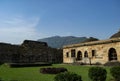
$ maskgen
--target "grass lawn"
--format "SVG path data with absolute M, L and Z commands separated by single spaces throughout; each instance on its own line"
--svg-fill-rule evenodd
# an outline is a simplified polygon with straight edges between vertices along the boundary
M 40 72 L 40 68 L 42 67 L 31 67 L 17 68 L 9 68 L 8 66 L 2 65 L 0 67 L 0 78 L 1 78 L 5 81 L 15 80 L 20 81 L 54 81 L 54 77 L 55 75 L 51 74 L 53 75 L 45 74 L 41 74 Z M 68 69 L 68 71 L 77 73 L 78 74 L 82 76 L 82 80 L 85 81 L 90 81 L 90 79 L 88 77 L 88 69 L 92 66 L 77 66 L 61 64 L 55 64 L 52 66 L 50 67 L 64 67 Z M 107 74 L 107 80 L 105 81 L 110 81 L 110 78 L 112 78 L 109 72 L 110 67 L 109 69 L 109 67 L 105 67 L 108 73 Z M 46 66 L 49 67 L 51 66 Z

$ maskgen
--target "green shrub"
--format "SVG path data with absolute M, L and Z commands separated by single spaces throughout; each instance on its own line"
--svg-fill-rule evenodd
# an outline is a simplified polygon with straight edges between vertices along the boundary
M 119 61 L 111 62 L 109 62 L 111 61 L 107 62 L 103 65 L 106 66 L 120 66 L 120 62 Z
M 116 81 L 120 81 L 120 66 L 115 66 L 111 68 L 110 71 L 111 75 L 113 76 Z
M 67 69 L 63 67 L 56 68 L 52 67 L 47 67 L 49 68 L 40 68 L 40 72 L 44 74 L 56 74 L 67 71 Z
M 54 81 L 82 81 L 81 76 L 74 73 L 69 72 L 65 72 L 63 73 L 57 74 L 54 79 Z
M 2 63 L 4 62 L 0 62 L 0 65 L 4 64 Z
M 0 77 L 0 81 L 4 81 L 1 79 Z
M 93 81 L 105 81 L 106 79 L 107 72 L 104 68 L 100 67 L 91 67 L 89 70 L 88 74 L 89 78 Z
M 17 68 L 22 67 L 33 67 L 46 66 L 51 66 L 53 64 L 49 63 L 9 63 L 7 64 L 11 67 L 14 67 L 16 68 L 19 67 Z

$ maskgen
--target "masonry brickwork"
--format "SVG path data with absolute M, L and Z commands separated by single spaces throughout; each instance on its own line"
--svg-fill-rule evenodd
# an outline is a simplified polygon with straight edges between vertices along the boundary
M 99 63 L 104 64 L 109 61 L 120 61 L 120 38 L 113 38 L 106 40 L 102 40 L 98 41 L 88 42 L 77 44 L 68 45 L 63 47 L 63 62 L 66 63 L 72 63 L 79 62 L 77 63 L 81 62 L 83 63 L 92 64 Z

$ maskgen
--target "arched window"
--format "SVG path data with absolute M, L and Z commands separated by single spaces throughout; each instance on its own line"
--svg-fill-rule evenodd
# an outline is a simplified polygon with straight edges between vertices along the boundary
M 75 60 L 82 60 L 82 52 L 80 51 L 78 51 L 77 55 L 77 59 Z
M 117 54 L 115 49 L 114 48 L 110 48 L 109 50 L 109 54 L 108 55 L 109 61 L 116 60 L 117 60 Z
M 86 51 L 85 50 L 84 57 L 88 57 L 88 52 Z

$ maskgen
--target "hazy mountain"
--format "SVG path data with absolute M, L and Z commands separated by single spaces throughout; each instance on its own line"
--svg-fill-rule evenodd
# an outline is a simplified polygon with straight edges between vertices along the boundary
M 48 46 L 50 46 L 54 48 L 61 48 L 65 45 L 74 44 L 82 42 L 88 39 L 89 38 L 83 37 L 78 37 L 70 36 L 62 37 L 58 36 L 54 36 L 52 37 L 51 37 L 40 39 L 37 41 L 47 42 Z

